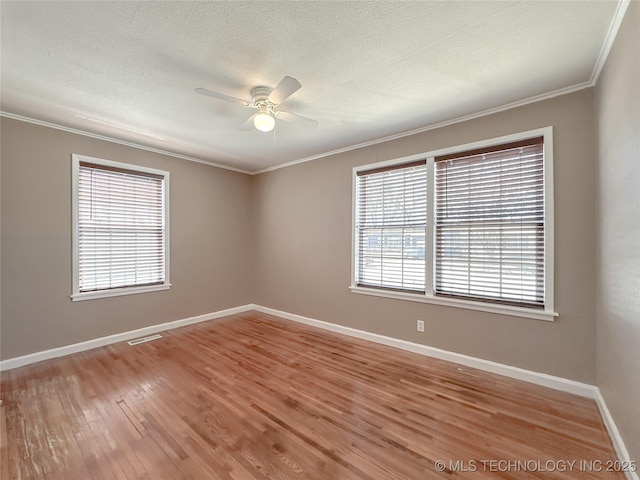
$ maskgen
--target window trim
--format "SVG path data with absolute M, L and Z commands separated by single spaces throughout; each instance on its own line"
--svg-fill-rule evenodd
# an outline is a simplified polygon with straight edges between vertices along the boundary
M 170 203 L 169 199 L 170 185 L 170 175 L 168 171 L 155 169 L 132 164 L 101 159 L 78 154 L 72 154 L 72 293 L 70 297 L 72 301 L 80 301 L 101 298 L 144 293 L 165 290 L 171 288 L 170 277 L 170 224 L 169 219 Z M 163 283 L 148 285 L 124 287 L 86 292 L 80 292 L 79 285 L 79 171 L 81 162 L 91 163 L 109 168 L 122 169 L 145 174 L 158 175 L 164 177 L 164 186 L 165 206 L 164 210 L 165 220 L 165 246 L 164 250 L 165 276 Z
M 352 177 L 352 225 L 351 282 L 349 288 L 352 293 L 468 309 L 485 312 L 549 321 L 553 321 L 559 315 L 554 309 L 554 194 L 553 171 L 553 126 L 541 128 L 470 143 L 440 149 L 400 158 L 354 167 Z M 435 157 L 441 156 L 535 138 L 543 136 L 544 145 L 544 212 L 545 220 L 544 251 L 545 305 L 544 309 L 521 307 L 439 296 L 434 296 L 435 268 L 434 261 L 435 249 L 434 209 Z M 386 168 L 426 158 L 427 167 L 427 238 L 428 242 L 427 247 L 429 254 L 425 256 L 425 294 L 401 292 L 358 286 L 356 280 L 356 266 L 357 245 L 356 230 L 357 206 L 356 189 L 358 173 L 378 168 Z
M 426 176 L 427 172 L 425 158 L 419 158 L 418 160 L 391 166 L 366 170 L 360 170 L 357 172 L 356 191 L 356 204 L 358 197 L 363 195 L 366 197 L 372 195 L 376 196 L 380 194 L 380 181 L 382 181 L 382 185 L 390 185 L 380 177 L 371 184 L 368 178 L 389 172 L 399 172 L 405 181 L 410 180 L 414 189 L 417 185 L 412 183 L 418 175 L 423 178 L 422 186 L 426 191 Z M 358 236 L 358 241 L 354 240 L 356 253 L 354 258 L 359 259 L 359 250 L 363 247 L 362 240 L 362 232 L 373 229 L 374 230 L 380 229 L 384 230 L 395 229 L 395 227 L 391 226 L 383 219 L 380 225 L 373 227 L 365 224 L 368 222 L 360 220 L 359 224 L 359 228 L 354 224 L 355 231 Z M 361 281 L 354 286 L 362 287 L 421 294 L 420 289 L 411 289 L 408 285 L 404 286 L 397 286 L 389 284 L 385 284 L 381 280 L 381 284 L 369 283 L 360 278 Z M 413 269 L 403 262 L 408 259 L 403 252 L 401 260 L 402 278 L 405 272 L 410 275 Z M 394 189 L 399 188 L 399 179 L 397 178 L 391 181 Z M 426 202 L 426 198 L 421 196 L 414 196 L 412 193 L 411 198 L 419 199 Z M 411 226 L 405 225 L 404 228 L 420 228 L 412 222 Z M 353 267 L 360 272 L 361 262 Z M 416 174 L 415 168 L 421 168 L 422 174 Z M 425 204 L 424 215 L 424 219 L 426 223 L 426 206 Z M 404 232 L 401 236 L 401 243 L 404 243 Z M 415 205 L 412 208 L 412 213 L 416 214 Z M 385 217 L 388 212 L 383 208 L 384 212 L 382 216 Z M 386 188 L 382 186 L 382 192 Z M 364 213 L 360 211 L 356 215 Z M 403 200 L 408 200 L 404 196 Z M 405 190 L 404 195 L 408 194 Z

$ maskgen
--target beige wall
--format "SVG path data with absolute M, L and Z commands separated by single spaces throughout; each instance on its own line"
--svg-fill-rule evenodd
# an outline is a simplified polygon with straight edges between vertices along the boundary
M 1 358 L 5 359 L 147 326 L 212 312 L 249 303 L 250 258 L 251 178 L 246 175 L 48 128 L 4 118 L 1 122 L 1 145 L 2 291 Z M 76 302 L 71 301 L 71 153 L 77 153 L 110 160 L 168 170 L 171 176 L 170 206 L 171 290 Z
M 254 303 L 347 326 L 589 383 L 595 381 L 595 157 L 593 88 L 462 123 L 259 175 L 255 182 L 256 234 L 256 257 Z M 549 322 L 397 300 L 379 298 L 350 293 L 352 167 L 533 129 L 550 125 L 554 126 L 555 198 L 556 310 L 561 314 L 555 322 Z M 425 334 L 416 332 L 416 319 L 425 320 Z
M 631 2 L 598 84 L 597 93 L 599 154 L 598 173 L 598 255 L 597 364 L 597 382 L 625 442 L 632 460 L 640 461 L 640 54 L 638 48 L 640 44 L 640 2 Z

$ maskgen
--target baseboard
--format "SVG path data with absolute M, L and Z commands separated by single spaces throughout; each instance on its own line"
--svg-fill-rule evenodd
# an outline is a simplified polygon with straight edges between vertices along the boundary
M 599 388 L 595 386 L 567 379 L 465 355 L 386 336 L 339 325 L 258 305 L 253 304 L 251 308 L 257 311 L 273 315 L 300 323 L 393 347 L 419 354 L 444 360 L 535 384 L 594 399 L 598 406 L 605 425 L 612 441 L 618 459 L 621 463 L 629 465 L 630 457 L 613 419 L 607 407 Z M 625 472 L 628 480 L 640 480 L 637 472 Z
M 149 335 L 156 333 L 252 310 L 274 315 L 304 324 L 393 347 L 471 367 L 590 398 L 598 399 L 599 391 L 595 386 L 567 379 L 466 355 L 352 328 L 253 304 L 241 306 L 133 330 L 22 356 L 0 361 L 0 371 L 12 369 L 46 360 L 76 353 L 111 344 Z
M 76 353 L 107 345 L 130 340 L 136 338 L 193 324 L 211 320 L 251 310 L 251 304 L 237 307 L 155 325 L 98 338 L 74 344 L 0 361 L 0 371 L 12 369 L 46 360 Z
M 595 399 L 597 390 L 596 386 L 504 364 L 428 346 L 369 332 L 314 319 L 257 305 L 251 305 L 254 310 L 270 314 L 308 325 L 398 348 L 415 353 L 444 360 L 516 379 L 586 397 Z
M 628 465 L 631 459 L 623 440 L 612 416 L 608 408 L 600 390 L 598 388 L 595 398 L 606 428 L 608 432 L 617 455 L 618 459 L 623 465 L 627 464 Z M 625 472 L 627 480 L 640 480 L 637 470 L 636 472 L 627 471 Z M 640 468 L 640 465 L 636 464 L 636 468 Z
M 46 360 L 76 353 L 169 330 L 252 310 L 273 315 L 307 325 L 397 348 L 426 356 L 440 359 L 535 384 L 594 399 L 597 404 L 619 460 L 623 462 L 630 462 L 630 457 L 612 416 L 599 389 L 595 386 L 567 379 L 445 350 L 331 323 L 254 304 L 246 305 L 120 333 L 66 346 L 0 361 L 0 371 L 12 369 Z M 626 472 L 627 480 L 640 480 L 637 472 Z

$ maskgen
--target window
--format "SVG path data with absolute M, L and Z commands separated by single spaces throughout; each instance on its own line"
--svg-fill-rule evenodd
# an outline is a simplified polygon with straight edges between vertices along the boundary
M 169 176 L 167 172 L 77 155 L 73 155 L 73 290 L 72 299 L 76 300 L 145 292 L 169 288 L 168 235 L 168 204 Z
M 544 308 L 544 200 L 543 177 L 543 138 L 537 138 L 482 150 L 449 155 L 435 158 L 435 175 L 436 197 L 434 225 L 435 229 L 435 291 L 437 295 L 448 295 L 536 308 Z
M 552 131 L 550 127 L 538 130 L 369 166 L 354 168 L 354 250 L 352 291 L 356 292 L 550 320 L 557 315 L 553 310 L 553 216 Z
M 426 212 L 426 165 L 424 161 L 405 165 L 360 172 L 357 175 L 356 197 L 358 206 L 356 224 L 357 239 L 358 285 L 411 291 L 424 292 L 425 286 L 425 271 L 424 267 Z

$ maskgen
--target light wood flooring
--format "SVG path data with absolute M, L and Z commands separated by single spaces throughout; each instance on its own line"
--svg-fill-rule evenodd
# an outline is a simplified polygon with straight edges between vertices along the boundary
M 1 373 L 0 478 L 4 479 L 109 479 L 188 480 L 303 479 L 331 480 L 354 479 L 395 480 L 527 478 L 624 479 L 621 473 L 601 471 L 616 458 L 594 401 L 442 361 L 308 327 L 260 313 L 250 312 L 163 333 L 164 338 L 136 346 L 121 343 Z

